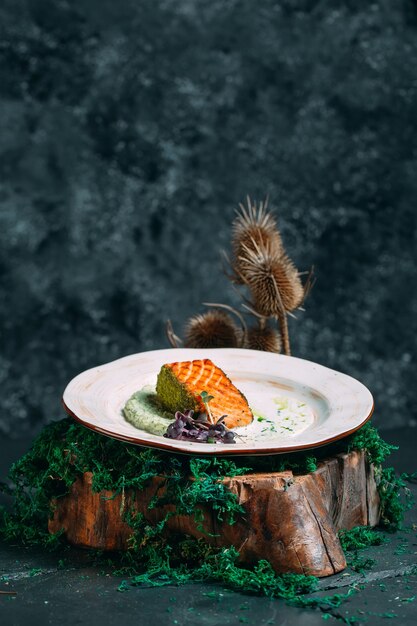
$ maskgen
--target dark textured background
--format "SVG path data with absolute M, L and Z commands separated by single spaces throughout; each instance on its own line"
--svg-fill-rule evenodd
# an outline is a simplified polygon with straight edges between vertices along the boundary
M 360 0 L 259 0 L 2 0 L 0 7 L 0 275 L 1 281 L 0 432 L 16 436 L 63 415 L 59 399 L 68 380 L 81 370 L 133 352 L 165 347 L 164 320 L 170 316 L 178 330 L 203 299 L 237 303 L 220 271 L 219 250 L 228 245 L 234 207 L 248 193 L 259 199 L 268 192 L 277 213 L 287 249 L 301 270 L 315 263 L 318 280 L 305 312 L 291 325 L 293 353 L 354 375 L 370 387 L 377 401 L 376 421 L 385 427 L 415 422 L 417 310 L 416 286 L 417 156 L 417 2 L 410 0 L 367 2 Z

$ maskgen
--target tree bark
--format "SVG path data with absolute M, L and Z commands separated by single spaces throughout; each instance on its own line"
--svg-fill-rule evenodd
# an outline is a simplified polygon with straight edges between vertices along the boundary
M 364 451 L 353 451 L 348 454 L 339 454 L 322 462 L 314 473 L 296 476 L 290 471 L 275 473 L 259 473 L 223 479 L 225 484 L 237 497 L 245 511 L 234 525 L 218 521 L 211 507 L 201 507 L 204 514 L 203 531 L 197 527 L 193 516 L 173 515 L 167 522 L 168 530 L 203 538 L 210 543 L 219 546 L 234 546 L 239 550 L 241 563 L 253 564 L 262 559 L 268 560 L 277 573 L 291 572 L 325 576 L 342 571 L 347 565 L 337 534 L 339 530 L 361 525 L 376 525 L 379 520 L 379 500 L 373 468 L 368 462 Z M 132 530 L 123 520 L 124 510 L 140 511 L 151 524 L 158 523 L 168 511 L 176 513 L 173 504 L 149 509 L 148 504 L 155 495 L 164 493 L 164 478 L 154 478 L 143 491 L 130 490 L 118 495 L 108 491 L 92 493 L 92 473 L 85 473 L 76 480 L 68 495 L 53 501 L 53 516 L 49 522 L 49 530 L 54 533 L 62 529 L 68 541 L 75 545 L 107 550 L 127 550 Z

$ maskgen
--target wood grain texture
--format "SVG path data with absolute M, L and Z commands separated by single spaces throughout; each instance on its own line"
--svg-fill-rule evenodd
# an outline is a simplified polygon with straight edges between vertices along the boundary
M 267 559 L 277 573 L 291 572 L 325 576 L 342 571 L 347 565 L 337 534 L 339 530 L 361 525 L 376 525 L 379 519 L 379 500 L 373 468 L 369 465 L 364 451 L 353 451 L 348 454 L 340 454 L 322 462 L 314 473 L 297 476 L 290 472 L 250 474 L 224 479 L 224 483 L 237 497 L 245 511 L 235 524 L 219 523 L 210 507 L 202 507 L 205 519 L 203 532 L 197 528 L 193 516 L 174 515 L 167 522 L 167 530 L 203 538 L 217 546 L 234 546 L 239 550 L 241 563 L 254 564 L 260 559 Z M 92 473 L 85 473 L 76 480 L 67 496 L 53 501 L 54 514 L 49 523 L 50 533 L 63 529 L 68 541 L 75 545 L 106 550 L 127 549 L 132 530 L 123 520 L 123 513 L 127 510 L 140 511 L 150 523 L 158 523 L 168 511 L 176 511 L 172 505 L 149 509 L 148 504 L 155 495 L 163 495 L 165 489 L 163 477 L 154 478 L 143 491 L 127 491 L 122 495 L 106 491 L 92 493 Z

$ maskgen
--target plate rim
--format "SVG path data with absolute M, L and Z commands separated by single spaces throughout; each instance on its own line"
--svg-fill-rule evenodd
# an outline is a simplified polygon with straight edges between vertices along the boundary
M 301 361 L 315 365 L 337 374 L 341 374 L 351 379 L 366 389 L 372 399 L 372 403 L 369 413 L 360 424 L 318 442 L 307 443 L 295 445 L 287 445 L 283 448 L 275 446 L 271 448 L 226 449 L 222 450 L 219 445 L 216 449 L 194 451 L 187 448 L 180 448 L 169 443 L 169 439 L 161 438 L 161 442 L 135 437 L 123 434 L 115 433 L 84 420 L 68 407 L 65 401 L 65 395 L 69 386 L 79 376 L 102 367 L 109 366 L 119 361 L 138 355 L 180 350 L 191 350 L 202 351 L 202 349 L 184 348 L 165 348 L 162 349 L 143 351 L 130 354 L 88 369 L 81 372 L 71 379 L 65 388 L 61 401 L 64 409 L 68 415 L 81 425 L 99 434 L 127 443 L 143 447 L 161 450 L 171 453 L 199 456 L 268 456 L 278 454 L 292 453 L 305 450 L 319 448 L 344 438 L 357 431 L 369 421 L 375 409 L 375 403 L 373 395 L 367 387 L 360 381 L 346 373 L 338 371 L 314 361 L 293 356 L 266 352 L 261 353 L 281 358 Z M 247 353 L 260 352 L 256 350 L 237 348 L 210 348 L 209 350 L 229 352 L 240 350 Z

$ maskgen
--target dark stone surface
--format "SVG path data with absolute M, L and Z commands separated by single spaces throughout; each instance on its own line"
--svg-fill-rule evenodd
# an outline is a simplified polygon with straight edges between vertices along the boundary
M 299 626 L 323 626 L 323 614 L 320 610 L 302 609 L 289 606 L 280 600 L 247 595 L 228 590 L 219 585 L 192 584 L 184 587 L 146 588 L 130 588 L 126 593 L 118 593 L 117 588 L 122 579 L 82 564 L 82 558 L 61 570 L 56 562 L 52 567 L 44 555 L 31 551 L 14 550 L 12 554 L 0 544 L 2 559 L 0 575 L 6 578 L 8 572 L 11 579 L 0 582 L 1 589 L 17 591 L 17 596 L 0 596 L 0 608 L 3 626 L 42 626 L 59 623 L 66 626 L 77 624 L 134 626 L 138 624 L 192 626 L 198 625 L 213 626 L 228 625 L 232 626 L 251 625 L 286 626 L 293 623 Z M 397 577 L 381 578 L 367 585 L 364 577 L 358 585 L 357 593 L 338 609 L 331 612 L 340 618 L 330 617 L 330 623 L 350 623 L 342 620 L 355 618 L 372 626 L 387 624 L 387 618 L 394 618 L 394 623 L 402 626 L 415 624 L 417 576 L 405 574 Z M 314 598 L 331 595 L 334 591 L 325 590 L 310 596 Z M 375 550 L 368 550 L 366 556 L 375 556 Z M 346 593 L 347 589 L 343 588 L 336 593 Z
M 219 250 L 228 245 L 234 207 L 248 193 L 259 199 L 269 192 L 287 248 L 301 271 L 315 264 L 318 280 L 306 310 L 291 326 L 294 354 L 339 369 L 361 379 L 374 393 L 377 405 L 375 421 L 385 428 L 412 423 L 411 411 L 416 402 L 417 299 L 416 295 L 417 101 L 417 6 L 414 0 L 347 1 L 263 0 L 255 4 L 250 0 L 117 0 L 2 0 L 0 7 L 0 326 L 2 330 L 0 364 L 0 432 L 11 436 L 39 430 L 44 423 L 61 417 L 60 396 L 68 380 L 82 370 L 130 353 L 166 346 L 163 321 L 170 316 L 177 330 L 205 299 L 237 303 L 220 271 Z

